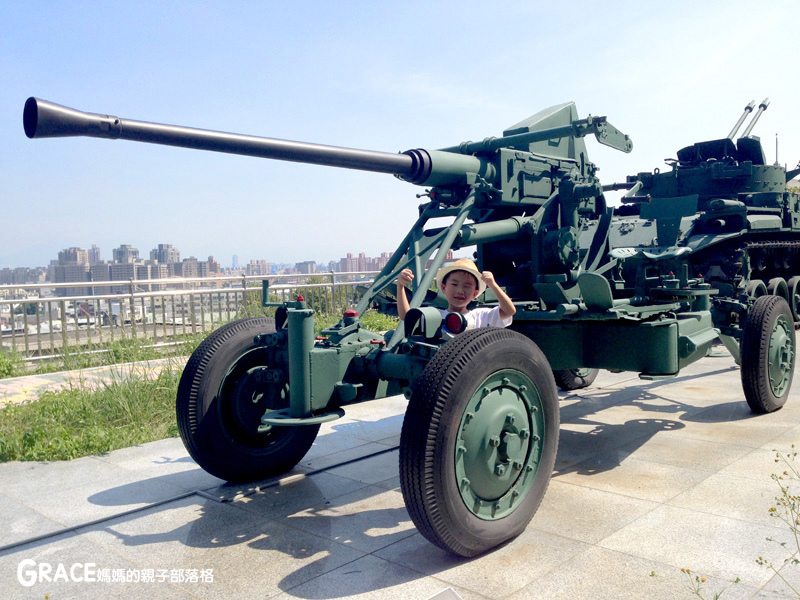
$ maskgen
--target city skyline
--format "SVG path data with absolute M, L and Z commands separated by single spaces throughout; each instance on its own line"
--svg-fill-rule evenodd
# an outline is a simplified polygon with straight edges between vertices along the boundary
M 306 260 L 286 263 L 274 262 L 263 259 L 251 259 L 245 262 L 240 262 L 237 255 L 232 255 L 230 267 L 224 267 L 211 255 L 205 260 L 192 256 L 181 258 L 181 250 L 171 244 L 161 243 L 149 251 L 149 260 L 140 255 L 140 250 L 129 244 L 122 244 L 112 249 L 112 260 L 104 259 L 102 248 L 93 243 L 89 249 L 73 245 L 57 252 L 57 258 L 49 260 L 47 265 L 20 265 L 0 268 L 0 284 L 17 284 L 41 282 L 119 281 L 133 279 L 159 279 L 175 277 L 204 277 L 215 274 L 226 274 L 267 275 L 281 273 L 349 272 L 380 270 L 387 262 L 393 253 L 384 251 L 377 257 L 368 256 L 363 252 L 356 254 L 349 252 L 337 260 L 321 261 Z

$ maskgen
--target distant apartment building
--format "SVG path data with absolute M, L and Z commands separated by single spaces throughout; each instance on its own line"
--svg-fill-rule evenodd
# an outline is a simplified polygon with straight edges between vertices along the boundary
M 304 261 L 295 264 L 295 271 L 302 274 L 311 274 L 316 272 L 317 270 L 315 261 Z
M 92 265 L 102 262 L 100 248 L 93 244 L 89 250 L 87 251 L 89 264 Z
M 250 262 L 246 265 L 245 272 L 247 276 L 265 276 L 270 274 L 271 265 L 265 260 L 250 260 Z
M 46 279 L 47 270 L 41 267 L 33 268 L 21 267 L 15 268 L 6 268 L 0 269 L 0 284 L 5 285 L 14 284 L 37 283 L 45 281 Z
M 157 248 L 150 251 L 150 260 L 157 261 L 162 264 L 176 263 L 180 263 L 180 251 L 170 244 L 158 244 Z
M 109 262 L 105 261 L 101 261 L 94 264 L 90 265 L 90 280 L 94 282 L 105 282 L 111 280 L 111 266 Z M 111 286 L 93 286 L 93 295 L 103 295 L 111 293 Z
M 89 270 L 90 268 L 88 264 L 59 264 L 54 267 L 55 283 L 68 283 L 89 282 Z M 87 287 L 77 286 L 68 288 L 64 287 L 55 289 L 55 295 L 59 297 L 76 296 L 84 296 L 91 295 L 91 288 Z
M 186 278 L 194 278 L 199 277 L 199 269 L 197 257 L 189 257 L 180 262 L 174 263 L 174 271 L 176 276 Z
M 132 263 L 139 260 L 139 250 L 129 245 L 125 244 L 117 248 L 112 250 L 113 260 L 114 263 Z
M 345 257 L 339 260 L 337 270 L 340 272 L 354 272 L 375 271 L 380 270 L 388 263 L 394 252 L 384 252 L 377 258 L 365 256 L 365 253 L 360 253 L 356 258 L 352 253 L 348 253 Z
M 61 250 L 58 254 L 58 264 L 66 264 L 89 265 L 89 256 L 87 250 L 76 247 Z
M 122 263 L 115 263 L 110 264 L 110 276 L 111 281 L 128 282 L 136 277 L 136 265 L 130 262 Z M 122 293 L 126 293 L 130 291 L 128 283 L 124 285 L 113 285 L 110 292 L 116 294 Z
M 58 259 L 53 268 L 53 279 L 55 283 L 69 283 L 88 282 L 90 278 L 90 271 L 88 254 L 86 250 L 78 247 L 72 247 L 58 252 Z M 91 295 L 91 288 L 78 286 L 74 287 L 56 288 L 56 296 L 60 297 L 77 296 L 84 296 Z
M 221 273 L 221 267 L 219 263 L 214 259 L 214 256 L 209 256 L 207 261 L 208 267 L 208 271 L 210 275 L 219 274 Z

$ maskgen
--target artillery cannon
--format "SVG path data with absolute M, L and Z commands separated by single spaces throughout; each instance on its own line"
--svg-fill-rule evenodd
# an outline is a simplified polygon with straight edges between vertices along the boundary
M 314 441 L 320 424 L 340 418 L 348 405 L 403 392 L 409 400 L 399 443 L 401 488 L 411 518 L 424 537 L 448 551 L 463 556 L 475 556 L 521 533 L 539 506 L 553 469 L 559 437 L 559 411 L 556 381 L 565 389 L 588 385 L 598 369 L 638 372 L 643 379 L 667 379 L 705 355 L 719 337 L 741 363 L 745 398 L 754 412 L 774 412 L 786 402 L 795 362 L 794 296 L 749 294 L 751 240 L 734 274 L 727 270 L 726 255 L 747 232 L 755 232 L 762 244 L 782 240 L 792 246 L 800 228 L 797 195 L 785 191 L 786 172 L 767 166 L 763 179 L 748 126 L 734 157 L 725 141 L 721 157 L 712 143 L 699 144 L 681 151 L 672 173 L 641 174 L 603 188 L 585 148 L 584 136 L 629 153 L 631 140 L 599 116 L 579 119 L 573 102 L 551 107 L 507 129 L 502 137 L 435 150 L 413 149 L 397 155 L 141 122 L 85 113 L 30 97 L 25 104 L 24 126 L 27 137 L 90 136 L 148 142 L 393 174 L 413 184 L 428 186 L 418 219 L 357 306 L 315 340 L 312 311 L 303 300 L 271 304 L 265 281 L 263 305 L 276 307 L 275 319 L 241 319 L 215 330 L 193 353 L 181 378 L 176 404 L 180 435 L 193 458 L 210 473 L 231 481 L 254 480 L 284 472 L 301 460 Z M 484 328 L 449 337 L 428 290 L 449 249 L 472 248 L 480 270 L 491 270 L 518 310 L 509 329 Z M 396 330 L 381 335 L 363 328 L 358 316 L 373 305 L 391 306 L 390 286 L 404 267 L 415 272 L 409 311 Z M 606 204 L 604 190 L 628 188 L 620 215 Z M 747 172 L 751 189 L 744 200 L 729 197 Z M 429 227 L 431 219 L 449 219 L 446 227 Z M 490 305 L 497 300 L 487 291 L 478 301 Z M 755 188 L 768 178 L 768 195 Z

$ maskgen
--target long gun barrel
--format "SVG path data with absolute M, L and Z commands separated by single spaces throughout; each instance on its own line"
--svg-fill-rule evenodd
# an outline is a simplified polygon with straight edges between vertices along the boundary
M 727 137 L 732 140 L 733 140 L 736 134 L 745 120 L 748 114 L 752 111 L 755 106 L 755 102 L 753 99 L 744 109 L 744 111 L 731 131 Z
M 32 97 L 25 102 L 23 121 L 25 133 L 30 138 L 83 136 L 114 139 L 119 139 L 273 159 L 393 174 L 408 182 L 421 185 L 457 184 L 465 180 L 468 173 L 475 173 L 492 182 L 496 177 L 496 170 L 490 162 L 479 158 L 434 150 L 414 149 L 398 154 L 276 139 L 125 119 L 114 116 L 84 112 Z
M 757 111 L 748 125 L 745 131 L 743 132 L 742 137 L 748 137 L 756 124 L 760 117 L 767 108 L 770 102 L 768 98 L 765 98 L 759 106 Z

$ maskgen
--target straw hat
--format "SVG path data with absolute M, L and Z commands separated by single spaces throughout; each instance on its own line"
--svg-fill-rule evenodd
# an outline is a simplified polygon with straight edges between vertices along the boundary
M 441 286 L 444 279 L 450 272 L 459 270 L 468 272 L 476 278 L 478 286 L 478 295 L 482 294 L 486 288 L 486 283 L 482 280 L 480 272 L 473 261 L 469 259 L 463 258 L 464 259 L 459 259 L 448 265 L 439 269 L 437 273 L 436 280 L 437 289 L 441 289 Z

